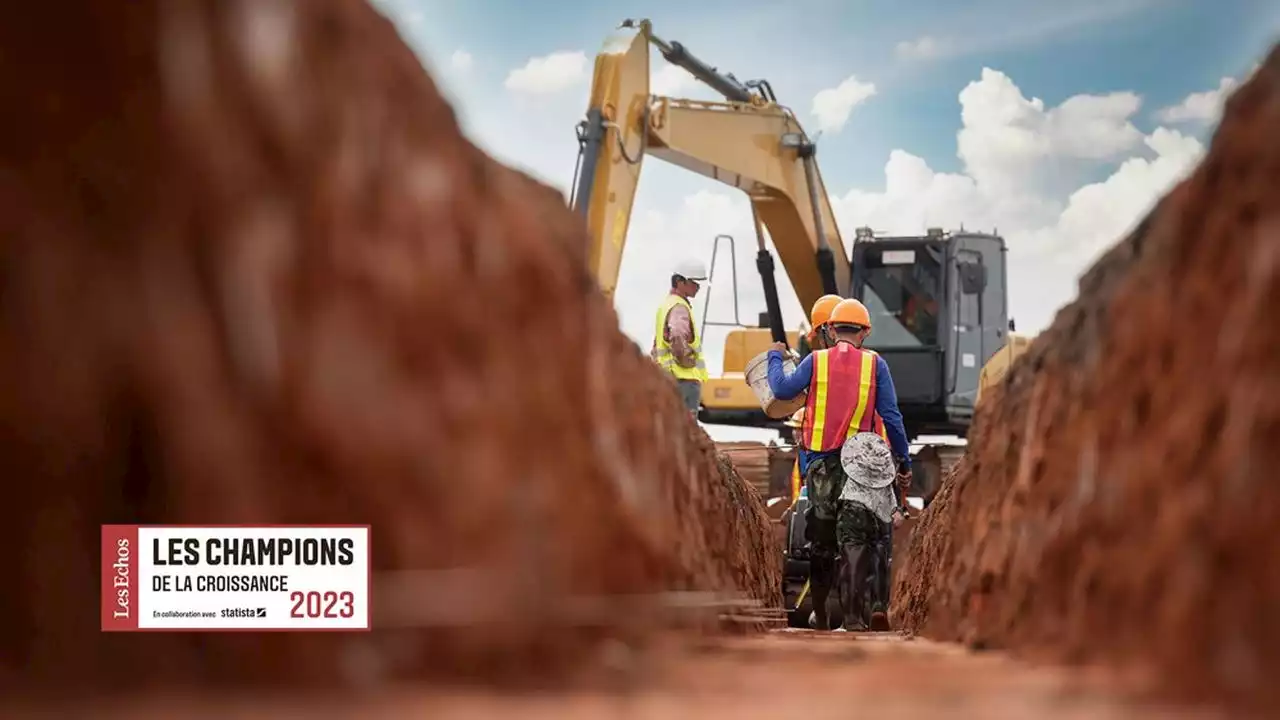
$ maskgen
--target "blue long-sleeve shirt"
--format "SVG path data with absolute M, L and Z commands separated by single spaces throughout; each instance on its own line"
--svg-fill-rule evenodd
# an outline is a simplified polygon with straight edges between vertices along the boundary
M 910 468 L 909 444 L 896 398 L 896 392 L 888 366 L 883 357 L 876 355 L 876 413 L 880 415 L 893 453 L 906 468 Z M 792 374 L 786 376 L 783 366 L 783 358 L 780 351 L 770 350 L 768 357 L 768 379 L 771 390 L 776 398 L 786 400 L 796 397 L 811 385 L 813 373 L 813 354 L 806 355 Z M 810 463 L 823 456 L 838 454 L 839 449 L 823 453 L 800 447 L 799 452 L 800 474 L 805 474 Z

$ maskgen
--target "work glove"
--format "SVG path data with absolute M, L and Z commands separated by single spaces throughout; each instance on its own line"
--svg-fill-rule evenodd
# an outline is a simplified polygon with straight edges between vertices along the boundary
M 908 467 L 900 467 L 897 476 L 897 482 L 904 499 L 912 484 L 912 470 Z

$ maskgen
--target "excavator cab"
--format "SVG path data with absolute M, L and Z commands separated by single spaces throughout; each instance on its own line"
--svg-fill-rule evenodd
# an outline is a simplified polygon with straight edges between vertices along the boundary
M 966 436 L 976 403 L 981 369 L 1005 345 L 1008 326 L 1005 285 L 1006 242 L 998 235 L 963 231 L 951 234 L 935 229 L 920 237 L 876 237 L 863 229 L 854 243 L 852 293 L 868 307 L 874 327 L 866 345 L 884 357 L 890 368 L 909 437 L 926 434 Z

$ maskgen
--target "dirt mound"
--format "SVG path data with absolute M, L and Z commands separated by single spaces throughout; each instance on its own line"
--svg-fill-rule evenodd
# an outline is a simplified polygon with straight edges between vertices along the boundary
M 769 446 L 763 443 L 747 441 L 732 441 L 715 443 L 717 451 L 727 456 L 732 462 L 739 474 L 762 496 L 767 496 L 770 489 L 770 464 L 771 452 Z
M 747 441 L 716 442 L 717 451 L 726 454 L 733 462 L 738 471 L 747 482 L 752 485 L 763 498 L 790 494 L 790 475 L 795 459 L 794 451 L 780 446 L 775 442 L 766 443 Z
M 1280 458 L 1280 322 L 1280 146 L 1280 45 L 1229 102 L 1206 159 L 1136 229 L 1081 280 L 1079 300 L 1063 310 L 980 409 L 964 466 L 950 478 L 914 531 L 909 571 L 896 580 L 894 612 L 910 627 L 933 637 L 966 639 L 1060 659 L 1106 658 L 1153 667 L 1167 689 L 1181 697 L 1239 701 L 1273 712 L 1280 707 L 1280 622 L 1274 609 L 1280 606 L 1280 485 L 1271 480 Z
M 105 7 L 95 3 L 36 5 L 0 26 L 0 97 L 8 111 L 0 124 L 0 456 L 12 519 L 0 526 L 0 542 L 13 551 L 12 591 L 0 595 L 0 695 L 198 683 L 348 683 L 443 674 L 509 682 L 590 663 L 601 635 L 640 635 L 661 619 L 639 611 L 666 604 L 670 589 L 738 590 L 777 605 L 777 553 L 760 500 L 717 456 L 659 371 L 619 331 L 615 314 L 583 269 L 586 237 L 558 194 L 492 162 L 462 137 L 450 109 L 389 22 L 361 2 L 150 0 Z M 372 635 L 100 634 L 96 618 L 100 523 L 334 523 L 371 522 L 376 580 Z

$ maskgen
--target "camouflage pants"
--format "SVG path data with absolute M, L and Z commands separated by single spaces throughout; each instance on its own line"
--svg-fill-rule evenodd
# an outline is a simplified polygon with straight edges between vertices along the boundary
M 840 546 L 857 536 L 865 534 L 864 522 L 858 517 L 860 508 L 864 513 L 870 513 L 858 505 L 838 499 L 846 477 L 838 456 L 827 456 L 812 462 L 805 473 L 805 483 L 809 490 L 810 505 L 805 527 L 806 539 L 811 542 L 813 552 L 834 559 Z
M 869 625 L 871 613 L 884 611 L 888 596 L 888 574 L 887 559 L 892 525 L 882 521 L 862 505 L 839 498 L 846 477 L 837 454 L 812 461 L 804 477 L 809 489 L 810 507 L 806 514 L 805 535 L 811 546 L 811 584 L 815 605 L 825 600 L 838 575 L 840 600 L 847 629 L 860 629 Z

